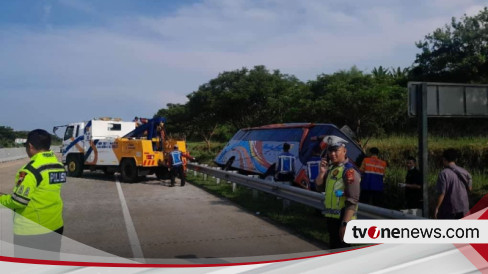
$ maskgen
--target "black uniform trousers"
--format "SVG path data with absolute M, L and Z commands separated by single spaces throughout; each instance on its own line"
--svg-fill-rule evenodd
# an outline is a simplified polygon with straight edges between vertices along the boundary
M 293 185 L 294 177 L 295 177 L 293 172 L 288 172 L 290 173 L 277 173 L 275 177 L 276 181 L 285 182 L 290 182 L 292 186 Z
M 178 175 L 181 181 L 181 186 L 184 186 L 185 184 L 185 178 L 183 169 L 183 165 L 179 165 L 175 166 L 172 166 L 170 172 L 171 182 L 171 186 L 174 186 L 175 184 L 175 177 Z
M 350 245 L 341 240 L 339 231 L 341 227 L 342 222 L 342 218 L 340 219 L 330 218 L 326 218 L 327 232 L 328 230 L 329 236 L 329 248 L 332 249 L 349 247 Z

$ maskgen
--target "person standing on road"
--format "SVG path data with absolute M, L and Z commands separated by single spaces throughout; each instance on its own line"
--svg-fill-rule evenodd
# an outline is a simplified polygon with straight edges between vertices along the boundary
M 417 215 L 422 216 L 421 212 L 417 212 L 422 209 L 423 205 L 422 186 L 422 178 L 420 172 L 416 166 L 416 158 L 409 156 L 406 161 L 407 173 L 405 179 L 405 183 L 401 183 L 398 185 L 402 188 L 405 188 L 405 192 L 406 208 L 409 210 L 416 209 Z
M 446 149 L 443 153 L 442 162 L 443 160 L 444 169 L 439 173 L 436 186 L 438 197 L 434 214 L 434 218 L 439 219 L 461 219 L 469 210 L 469 203 L 468 194 L 472 189 L 472 178 L 469 172 L 455 164 L 457 154 L 454 149 Z
M 170 152 L 170 168 L 171 186 L 172 188 L 175 184 L 175 177 L 179 175 L 181 182 L 180 186 L 183 187 L 185 184 L 185 176 L 183 166 L 183 161 L 182 157 L 188 158 L 194 161 L 196 159 L 189 155 L 180 151 L 177 145 L 174 145 L 174 150 Z
M 295 163 L 296 159 L 294 155 L 289 152 L 290 148 L 290 144 L 284 142 L 283 147 L 283 152 L 278 155 L 276 166 L 275 177 L 276 181 L 283 182 L 289 182 L 291 186 L 295 178 Z
M 328 167 L 327 158 L 322 158 L 319 175 L 316 180 L 317 186 L 325 184 L 325 196 L 324 203 L 325 207 L 324 214 L 326 218 L 326 223 L 329 236 L 329 247 L 332 249 L 350 246 L 343 241 L 347 223 L 351 220 L 357 218 L 358 203 L 360 195 L 360 187 L 361 177 L 359 172 L 347 158 L 347 150 L 345 146 L 348 142 L 338 136 L 332 136 L 327 142 L 327 154 L 332 166 Z
M 365 158 L 362 163 L 360 169 L 362 173 L 361 188 L 361 197 L 364 202 L 377 206 L 381 206 L 383 197 L 384 181 L 384 177 L 387 165 L 387 163 L 378 157 L 379 153 L 379 148 L 373 147 L 369 150 L 370 156 Z
M 11 194 L 4 194 L 0 196 L 0 204 L 14 211 L 14 251 L 15 257 L 29 257 L 59 260 L 59 254 L 64 226 L 62 213 L 63 209 L 63 202 L 61 196 L 61 185 L 66 182 L 66 172 L 63 166 L 50 149 L 51 137 L 47 130 L 37 129 L 29 132 L 25 146 L 26 152 L 31 161 L 20 169 L 16 174 L 15 185 Z M 38 249 L 52 252 L 36 253 Z

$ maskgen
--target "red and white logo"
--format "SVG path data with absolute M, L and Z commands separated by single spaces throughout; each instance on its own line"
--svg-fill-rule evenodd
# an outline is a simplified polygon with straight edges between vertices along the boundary
M 380 229 L 379 229 L 375 226 L 371 226 L 368 230 L 368 236 L 373 239 L 375 239 L 379 237 L 380 233 Z

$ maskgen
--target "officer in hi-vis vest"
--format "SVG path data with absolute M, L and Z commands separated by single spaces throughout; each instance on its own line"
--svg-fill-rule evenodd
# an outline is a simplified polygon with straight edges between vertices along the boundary
M 11 194 L 4 194 L 0 196 L 0 204 L 14 210 L 14 251 L 15 257 L 42 259 L 59 260 L 59 254 L 61 243 L 61 237 L 64 227 L 62 214 L 63 206 L 61 195 L 61 185 L 66 182 L 66 173 L 64 167 L 50 149 L 51 137 L 49 133 L 41 129 L 30 131 L 25 144 L 26 152 L 31 161 L 18 171 L 15 179 L 16 183 Z M 37 250 L 45 250 L 51 252 L 41 252 Z
M 316 185 L 321 185 L 325 183 L 325 198 L 324 203 L 325 207 L 324 214 L 326 218 L 327 225 L 330 241 L 329 246 L 331 249 L 336 248 L 346 247 L 350 246 L 343 241 L 345 231 L 347 223 L 352 219 L 356 219 L 358 202 L 360 193 L 360 185 L 361 177 L 359 172 L 353 164 L 348 160 L 346 147 L 347 141 L 337 136 L 326 136 L 323 141 L 327 143 L 327 153 L 330 161 L 330 165 L 324 157 L 322 160 L 319 174 L 316 180 Z

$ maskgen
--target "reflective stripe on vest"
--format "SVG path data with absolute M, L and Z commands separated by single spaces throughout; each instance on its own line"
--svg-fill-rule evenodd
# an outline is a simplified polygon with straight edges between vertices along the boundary
M 279 172 L 282 173 L 288 173 L 292 171 L 293 171 L 294 159 L 294 157 L 293 156 L 285 155 L 282 155 L 278 156 L 280 168 Z
M 384 175 L 385 173 L 386 166 L 386 162 L 379 159 L 375 157 L 369 157 L 364 159 L 364 173 L 368 173 L 380 175 Z
M 310 161 L 308 162 L 307 163 L 307 172 L 309 179 L 310 182 L 315 182 L 315 180 L 317 177 L 319 173 L 320 165 L 321 161 Z
M 335 166 L 328 172 L 326 180 L 325 193 L 325 197 L 324 202 L 325 208 L 324 213 L 325 217 L 339 219 L 341 210 L 345 207 L 345 203 L 346 199 L 345 194 L 338 198 L 335 194 L 335 190 L 341 190 L 344 194 L 345 190 L 345 186 L 343 176 L 345 167 L 342 165 L 338 166 Z M 356 214 L 353 217 L 354 220 L 356 218 Z M 357 211 L 357 205 L 356 207 L 356 213 Z
M 179 151 L 173 151 L 169 154 L 171 154 L 172 160 L 172 165 L 174 166 L 178 166 L 183 164 L 181 156 L 181 152 Z

